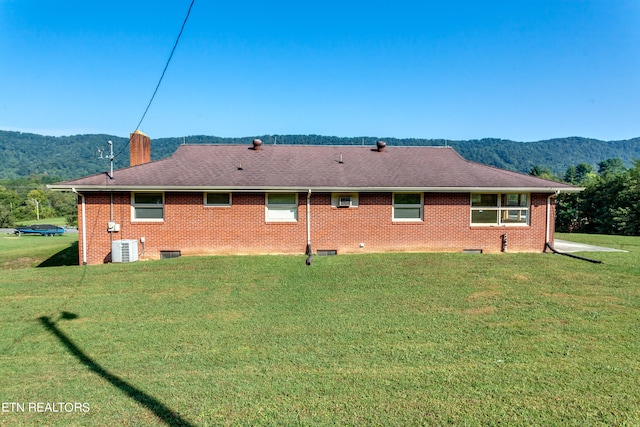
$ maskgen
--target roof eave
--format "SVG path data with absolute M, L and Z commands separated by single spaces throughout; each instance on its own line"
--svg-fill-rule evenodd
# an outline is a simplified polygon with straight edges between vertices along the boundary
M 492 192 L 517 192 L 540 193 L 575 193 L 583 191 L 583 187 L 550 186 L 546 187 L 484 187 L 480 186 L 468 187 L 457 187 L 453 186 L 441 187 L 423 187 L 419 186 L 405 187 L 352 187 L 278 186 L 153 186 L 131 185 L 110 186 L 100 185 L 79 185 L 51 184 L 46 186 L 51 190 L 58 191 L 93 192 L 131 191 L 139 191 L 188 192 L 212 192 L 216 191 L 241 192 L 320 192 L 324 193 L 335 192 L 445 192 L 449 193 Z

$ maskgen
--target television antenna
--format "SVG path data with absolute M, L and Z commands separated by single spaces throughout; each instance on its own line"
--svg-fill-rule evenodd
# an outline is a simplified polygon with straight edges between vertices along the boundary
M 110 167 L 110 171 L 109 175 L 110 179 L 113 179 L 114 158 L 113 149 L 113 143 L 110 139 L 108 142 L 110 154 L 109 153 Z
M 109 154 L 102 154 L 105 152 L 106 148 L 100 148 L 95 151 L 99 154 L 99 158 L 102 159 L 106 158 L 110 160 L 110 168 L 109 177 L 113 180 L 114 163 L 113 142 L 109 139 L 108 144 Z

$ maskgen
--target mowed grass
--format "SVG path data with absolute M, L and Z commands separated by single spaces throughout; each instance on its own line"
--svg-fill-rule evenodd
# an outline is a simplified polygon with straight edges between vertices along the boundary
M 581 426 L 640 425 L 640 250 L 630 237 L 628 253 L 591 253 L 585 255 L 604 261 L 601 265 L 552 254 L 391 254 L 318 257 L 307 267 L 303 256 L 201 257 L 83 267 L 32 268 L 2 271 L 0 282 L 0 398 L 3 402 L 83 402 L 91 406 L 88 412 L 9 412 L 0 413 L 0 425 L 123 425 L 450 425 Z
M 556 238 L 575 242 L 618 249 L 622 250 L 638 252 L 640 251 L 640 236 L 615 236 L 592 234 L 555 233 Z
M 78 265 L 78 236 L 77 232 L 65 232 L 64 234 L 55 236 L 27 235 L 19 235 L 4 233 L 0 235 L 0 271 L 12 269 L 21 269 L 31 267 L 58 265 Z

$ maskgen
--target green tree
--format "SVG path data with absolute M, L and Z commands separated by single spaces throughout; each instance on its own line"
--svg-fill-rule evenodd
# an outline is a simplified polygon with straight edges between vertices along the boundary
M 33 213 L 36 218 L 45 218 L 50 212 L 43 208 L 47 207 L 46 201 L 47 201 L 46 195 L 44 191 L 39 189 L 33 189 L 27 194 L 27 198 L 26 203 L 33 206 Z M 42 215 L 40 214 L 42 211 Z
M 571 184 L 575 184 L 574 185 L 578 183 L 576 167 L 572 165 L 568 167 L 564 176 L 564 181 Z
M 640 162 L 636 161 L 633 168 L 615 173 L 605 170 L 603 174 L 590 178 L 586 182 L 584 191 L 580 194 L 564 195 L 558 198 L 557 211 L 557 222 L 559 231 L 570 231 L 605 234 L 640 235 Z
M 615 229 L 619 234 L 632 235 L 640 235 L 640 161 L 635 161 L 633 167 L 625 174 L 616 175 L 616 180 L 618 184 L 616 189 L 618 192 L 615 199 L 617 203 L 610 208 L 611 221 Z
M 634 165 L 630 170 L 623 166 L 619 160 L 612 159 L 599 163 L 599 175 L 594 175 L 588 164 L 568 168 L 565 178 L 584 186 L 585 190 L 581 193 L 563 194 L 558 196 L 556 204 L 556 227 L 557 231 L 609 234 L 640 235 L 640 161 L 634 161 Z
M 583 230 L 585 218 L 582 214 L 582 208 L 583 200 L 580 193 L 560 193 L 556 199 L 556 230 L 562 232 L 579 232 Z
M 0 186 L 0 206 L 4 206 L 11 212 L 20 205 L 21 199 L 19 195 L 14 191 L 8 189 L 3 186 Z
M 559 180 L 557 178 L 549 168 L 538 165 L 534 165 L 529 172 L 529 175 L 535 176 L 541 178 L 555 181 Z
M 5 206 L 7 205 L 0 204 L 0 228 L 13 228 L 15 225 L 15 219 L 9 207 Z
M 582 185 L 587 183 L 588 181 L 596 176 L 591 165 L 586 163 L 579 163 L 575 168 L 575 179 L 577 184 Z
M 62 214 L 61 216 L 70 209 L 75 209 L 77 205 L 77 197 L 74 193 L 54 191 L 48 191 L 47 194 L 48 203 L 58 214 Z
M 78 215 L 77 210 L 77 197 L 74 193 L 60 192 L 47 192 L 50 205 L 54 210 L 57 217 L 64 217 L 67 225 L 72 226 L 77 226 Z
M 7 228 L 11 228 L 15 226 L 15 218 L 14 211 L 20 206 L 21 202 L 19 195 L 14 191 L 1 186 L 0 187 L 0 227 Z
M 616 175 L 626 173 L 627 169 L 622 159 L 618 158 L 611 158 L 600 162 L 598 165 L 598 174 L 603 175 L 608 174 L 612 174 Z

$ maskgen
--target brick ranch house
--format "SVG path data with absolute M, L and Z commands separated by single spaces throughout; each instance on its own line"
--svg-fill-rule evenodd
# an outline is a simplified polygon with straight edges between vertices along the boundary
M 546 242 L 553 243 L 556 194 L 563 192 L 577 192 L 581 188 L 467 161 L 450 147 L 388 147 L 381 141 L 374 147 L 343 146 L 264 145 L 257 139 L 250 145 L 181 145 L 170 158 L 150 162 L 151 141 L 137 130 L 130 139 L 131 166 L 108 173 L 98 174 L 48 186 L 52 189 L 78 193 L 79 243 L 79 263 L 96 264 L 113 261 L 113 242 L 132 241 L 141 259 L 156 259 L 176 255 L 251 254 L 354 253 L 398 251 L 423 251 L 544 252 Z

